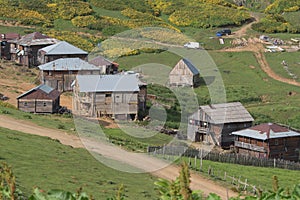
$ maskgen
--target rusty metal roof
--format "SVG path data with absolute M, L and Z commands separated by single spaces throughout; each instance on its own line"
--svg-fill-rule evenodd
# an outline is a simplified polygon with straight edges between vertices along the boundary
M 113 64 L 114 63 L 105 58 L 101 56 L 98 56 L 88 61 L 89 63 L 97 66 L 109 66 Z
M 254 120 L 250 114 L 240 102 L 230 102 L 232 103 L 213 104 L 202 106 L 200 106 L 200 110 L 201 110 L 207 114 L 210 123 L 219 124 L 229 123 L 242 122 L 250 122 L 254 121 Z
M 50 38 L 49 36 L 42 34 L 38 32 L 33 32 L 35 33 L 28 34 L 21 37 L 20 39 L 10 40 L 10 42 L 18 44 L 24 46 L 28 46 L 45 45 L 49 45 L 54 44 L 60 41 L 54 38 Z
M 256 139 L 263 140 L 271 139 L 275 138 L 292 137 L 296 137 L 294 136 L 300 137 L 300 133 L 290 130 L 286 127 L 273 123 L 265 123 L 259 125 L 242 130 L 231 133 L 234 135 L 242 136 Z
M 91 64 L 79 58 L 61 58 L 38 66 L 39 69 L 45 71 L 69 71 L 92 70 L 96 70 L 100 71 L 101 69 L 101 68 Z

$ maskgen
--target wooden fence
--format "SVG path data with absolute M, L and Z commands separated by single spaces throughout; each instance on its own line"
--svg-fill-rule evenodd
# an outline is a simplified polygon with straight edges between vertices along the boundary
M 207 160 L 219 162 L 236 164 L 254 166 L 279 168 L 293 170 L 300 170 L 300 162 L 295 162 L 286 160 L 278 159 L 272 159 L 252 157 L 251 156 L 234 153 L 218 153 L 206 151 L 202 149 L 198 150 L 199 149 L 192 149 L 187 147 L 181 146 L 149 146 L 148 149 L 148 154 L 157 155 L 161 155 L 178 156 L 193 157 L 202 158 L 203 160 Z

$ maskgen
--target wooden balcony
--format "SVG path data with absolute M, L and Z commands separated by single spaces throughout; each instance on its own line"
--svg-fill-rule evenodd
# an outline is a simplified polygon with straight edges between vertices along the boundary
M 207 134 L 208 128 L 204 127 L 200 127 L 199 125 L 197 132 L 204 134 Z
M 238 147 L 251 150 L 261 152 L 266 152 L 266 149 L 263 147 L 248 143 L 246 143 L 238 141 L 234 141 L 234 145 L 237 147 Z

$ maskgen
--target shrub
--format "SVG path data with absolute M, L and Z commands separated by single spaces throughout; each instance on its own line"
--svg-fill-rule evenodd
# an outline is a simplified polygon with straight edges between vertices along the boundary
M 96 18 L 93 16 L 90 15 L 86 16 L 78 16 L 74 18 L 71 20 L 73 25 L 79 27 L 86 27 L 97 22 Z
M 57 127 L 59 129 L 65 129 L 65 125 L 61 124 L 58 124 Z

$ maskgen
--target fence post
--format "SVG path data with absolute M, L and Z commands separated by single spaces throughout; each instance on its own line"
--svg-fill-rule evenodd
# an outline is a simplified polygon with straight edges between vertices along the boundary
M 247 179 L 245 179 L 245 183 L 244 190 L 245 192 L 247 188 Z
M 274 164 L 273 165 L 275 169 L 276 166 L 276 159 L 274 157 Z
M 224 175 L 224 180 L 226 183 L 226 180 L 227 176 L 226 178 L 227 174 L 225 170 Z
M 196 170 L 197 168 L 197 156 L 195 154 L 194 161 L 194 166 Z
M 203 150 L 201 147 L 200 156 L 200 171 L 202 171 L 203 159 Z
M 189 162 L 188 160 L 189 164 L 189 167 L 191 167 L 191 157 L 189 157 Z

